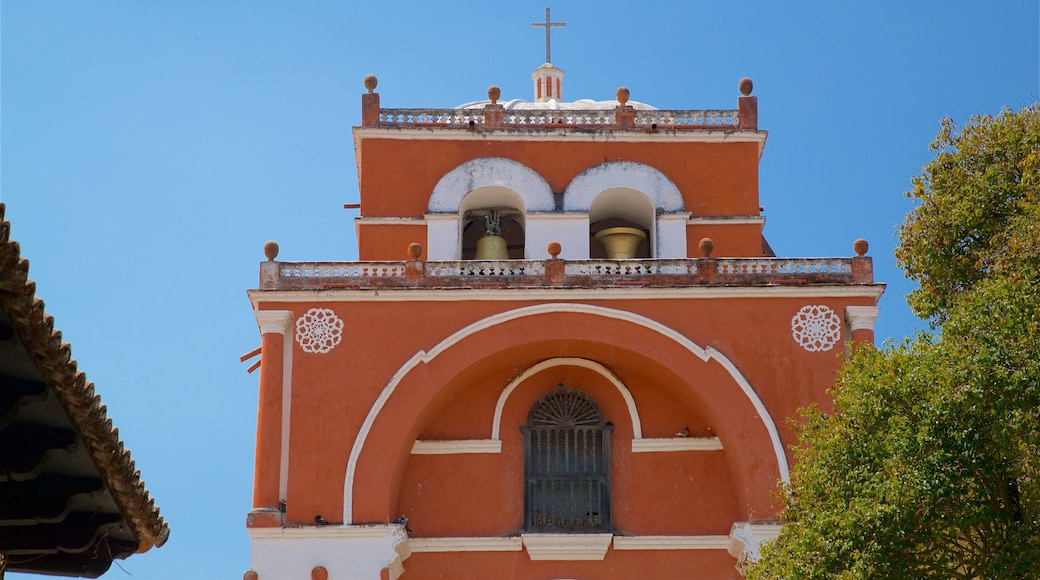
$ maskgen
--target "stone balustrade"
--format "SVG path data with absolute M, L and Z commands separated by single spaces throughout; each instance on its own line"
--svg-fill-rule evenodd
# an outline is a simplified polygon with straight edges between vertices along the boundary
M 489 122 L 484 109 L 413 109 L 379 109 L 377 126 L 390 127 L 450 127 L 465 128 L 481 126 L 499 126 L 509 128 L 614 127 L 618 122 L 615 110 L 545 110 L 498 110 L 502 120 Z M 737 129 L 739 124 L 739 111 L 734 110 L 634 110 L 634 129 L 676 130 Z
M 260 290 L 315 289 L 452 288 L 568 288 L 732 286 L 794 286 L 820 284 L 873 284 L 872 258 L 865 256 L 849 258 L 730 258 L 603 260 L 576 260 L 428 261 L 414 260 L 394 262 L 267 262 L 261 263 Z

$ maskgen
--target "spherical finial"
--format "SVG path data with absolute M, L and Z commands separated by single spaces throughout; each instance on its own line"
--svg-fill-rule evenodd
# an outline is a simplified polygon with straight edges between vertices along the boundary
M 622 86 L 617 89 L 616 94 L 616 99 L 622 106 L 626 105 L 629 100 L 630 96 L 630 90 L 626 87 Z
M 751 79 L 747 77 L 745 77 L 739 80 L 739 89 L 742 95 L 746 96 L 750 96 L 752 92 L 753 88 L 753 83 Z
M 547 246 L 547 250 L 552 259 L 557 259 L 562 250 L 562 247 L 560 243 L 556 241 L 551 241 Z
M 378 85 L 378 81 L 377 77 L 373 74 L 369 74 L 364 77 L 364 84 L 367 89 L 369 93 L 373 93 Z
M 317 566 L 312 569 L 311 574 L 311 580 L 328 580 L 329 576 L 328 572 L 326 568 L 322 566 Z
M 252 570 L 247 570 L 243 575 L 243 580 L 258 580 L 258 573 Z
M 488 89 L 487 93 L 490 100 L 492 105 L 496 104 L 501 95 L 501 89 L 495 85 L 491 85 Z
M 411 260 L 417 260 L 420 256 L 422 254 L 423 248 L 421 244 L 414 242 L 409 244 L 407 249 L 408 255 Z
M 868 252 L 869 246 L 867 240 L 861 238 L 854 241 L 853 248 L 857 256 L 863 256 Z
M 698 247 L 702 257 L 709 258 L 714 248 L 714 244 L 711 238 L 706 237 L 700 240 Z
M 277 258 L 279 251 L 279 244 L 275 241 L 271 240 L 264 243 L 264 253 L 268 261 L 273 261 Z

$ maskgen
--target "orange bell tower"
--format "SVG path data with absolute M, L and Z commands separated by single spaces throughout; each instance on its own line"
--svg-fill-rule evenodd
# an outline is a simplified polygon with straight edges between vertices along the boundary
M 690 577 L 730 579 L 780 527 L 773 490 L 788 477 L 795 435 L 785 422 L 807 403 L 829 405 L 827 393 L 849 343 L 870 343 L 883 285 L 875 283 L 865 241 L 858 241 L 852 258 L 777 258 L 764 240 L 757 168 L 765 143 L 749 78 L 740 80 L 736 109 L 662 110 L 630 100 L 627 88 L 618 89 L 615 100 L 562 102 L 563 71 L 547 63 L 535 71 L 534 100 L 502 100 L 499 88 L 490 87 L 487 100 L 446 109 L 381 109 L 375 76 L 365 78 L 361 125 L 353 129 L 360 190 L 357 261 L 282 262 L 269 242 L 258 288 L 249 292 L 262 336 L 254 509 L 246 520 L 254 551 L 247 577 L 262 580 L 298 578 L 493 578 L 510 579 Z

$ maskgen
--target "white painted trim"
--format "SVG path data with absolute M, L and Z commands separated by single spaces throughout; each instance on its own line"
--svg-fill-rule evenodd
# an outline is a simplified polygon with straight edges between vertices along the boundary
M 700 286 L 676 288 L 608 287 L 591 289 L 549 288 L 512 289 L 508 288 L 483 289 L 477 288 L 461 289 L 378 289 L 356 290 L 352 289 L 248 290 L 247 293 L 254 306 L 269 302 L 283 303 L 413 301 L 446 302 L 540 300 L 585 300 L 592 301 L 615 300 L 755 299 L 770 298 L 880 298 L 885 288 L 884 284 L 838 286 L 822 284 L 817 286 L 770 286 L 736 287 Z
M 254 314 L 258 324 L 261 334 L 277 333 L 287 337 L 287 342 L 291 342 L 291 331 L 293 319 L 292 312 L 285 310 L 264 310 L 254 309 Z
M 615 161 L 600 164 L 586 169 L 571 180 L 564 192 L 564 211 L 589 211 L 595 198 L 604 192 L 613 189 L 623 188 L 637 191 L 647 196 L 656 212 L 676 212 L 685 211 L 684 201 L 681 193 L 675 184 L 657 168 L 646 164 L 629 161 Z
M 613 537 L 611 533 L 593 534 L 545 534 L 535 533 L 521 535 L 524 546 L 531 560 L 566 560 L 571 561 L 602 560 L 611 544 Z
M 404 527 L 395 523 L 360 526 L 310 526 L 295 528 L 247 528 L 251 542 L 250 568 L 262 578 L 270 580 L 284 580 L 294 578 L 309 578 L 314 565 L 321 565 L 327 569 L 331 578 L 378 578 L 381 570 L 388 567 L 391 579 L 397 578 L 403 571 L 403 562 L 410 554 Z
M 464 198 L 472 192 L 481 188 L 494 187 L 509 190 L 523 200 L 524 207 L 518 208 L 522 211 L 552 211 L 555 204 L 551 188 L 543 177 L 531 168 L 514 160 L 498 157 L 481 157 L 464 162 L 444 174 L 434 187 L 430 196 L 427 208 L 428 213 L 460 212 Z
M 874 331 L 877 317 L 881 308 L 874 306 L 845 306 L 845 317 L 846 321 L 849 326 L 850 331 L 863 330 L 867 330 Z
M 409 541 L 411 553 L 473 552 L 521 551 L 523 546 L 521 537 L 443 537 L 441 538 L 413 538 Z
M 425 218 L 409 217 L 372 217 L 360 216 L 355 218 L 355 223 L 362 225 L 414 225 L 418 226 L 425 225 Z
M 635 402 L 630 392 L 624 384 L 617 376 L 604 366 L 594 361 L 581 358 L 570 357 L 544 360 L 528 368 L 515 378 L 504 388 L 497 401 L 494 413 L 491 440 L 500 440 L 501 415 L 508 398 L 515 388 L 532 376 L 547 369 L 559 366 L 575 366 L 591 370 L 599 374 L 605 378 L 618 390 L 625 402 L 633 429 L 634 439 L 641 439 L 641 422 Z
M 501 441 L 492 439 L 477 439 L 475 440 L 416 440 L 412 447 L 411 454 L 416 455 L 437 455 L 460 454 L 494 454 L 501 453 Z
M 730 537 L 726 535 L 703 535 L 701 536 L 615 536 L 613 540 L 613 549 L 618 550 L 727 550 L 730 545 Z
M 287 496 L 289 469 L 290 438 L 291 430 L 290 426 L 292 405 L 293 367 L 293 341 L 291 337 L 286 337 L 283 341 L 283 363 L 282 396 L 281 441 L 279 472 L 279 500 L 285 500 Z
M 687 224 L 692 225 L 764 225 L 766 221 L 766 216 L 698 216 L 696 217 L 691 217 L 687 220 Z
M 702 348 L 677 331 L 659 322 L 644 316 L 620 310 L 585 304 L 571 303 L 548 303 L 520 308 L 492 315 L 458 330 L 428 351 L 419 350 L 398 369 L 372 405 L 357 435 L 348 460 L 344 484 L 344 522 L 352 522 L 352 494 L 357 463 L 369 433 L 375 420 L 401 380 L 418 365 L 427 363 L 465 338 L 493 326 L 519 318 L 554 313 L 579 313 L 630 322 L 656 332 L 672 340 L 705 362 L 714 359 L 728 371 L 755 409 L 770 438 L 781 479 L 786 482 L 790 481 L 787 459 L 774 422 L 764 404 L 747 381 L 731 361 L 718 351 L 710 347 Z
M 273 527 L 247 528 L 247 532 L 251 540 L 292 538 L 307 539 L 350 538 L 381 538 L 393 536 L 399 528 L 403 530 L 403 526 L 396 524 L 365 524 L 361 525 L 339 525 L 288 527 Z
M 706 451 L 715 451 L 723 449 L 720 439 L 716 437 L 677 437 L 673 438 L 655 438 L 637 439 L 632 442 L 632 453 L 661 452 Z
M 353 134 L 356 151 L 361 151 L 360 141 L 368 138 L 416 141 L 440 141 L 449 140 L 472 141 L 518 141 L 557 142 L 563 140 L 570 142 L 667 142 L 736 143 L 751 142 L 760 144 L 760 151 L 764 146 L 767 136 L 767 131 L 662 131 L 652 134 L 642 131 L 621 131 L 603 130 L 591 131 L 566 128 L 548 130 L 541 128 L 529 131 L 512 127 L 489 131 L 471 131 L 465 128 L 408 128 L 397 126 L 391 128 L 371 127 L 353 127 Z
M 778 537 L 784 525 L 778 524 L 743 522 L 734 522 L 730 530 L 728 552 L 738 560 L 738 570 L 758 560 L 762 543 L 773 540 Z

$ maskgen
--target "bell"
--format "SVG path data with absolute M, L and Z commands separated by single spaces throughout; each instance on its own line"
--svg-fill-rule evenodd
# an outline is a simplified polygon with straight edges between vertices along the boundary
M 595 239 L 605 248 L 608 259 L 631 259 L 636 257 L 636 253 L 640 245 L 648 239 L 646 233 L 640 229 L 628 227 L 614 227 L 602 230 L 595 234 Z
M 475 260 L 509 260 L 507 244 L 505 238 L 495 235 L 485 235 L 479 239 L 476 246 Z

